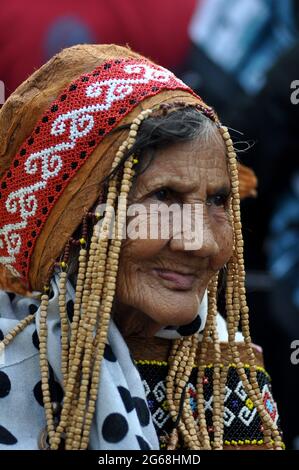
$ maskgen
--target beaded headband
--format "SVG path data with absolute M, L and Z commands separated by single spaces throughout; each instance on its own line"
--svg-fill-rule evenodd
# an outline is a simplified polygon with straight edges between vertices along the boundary
M 24 141 L 16 155 L 12 160 L 10 167 L 0 180 L 0 268 L 4 266 L 14 277 L 20 278 L 25 285 L 30 289 L 28 277 L 31 257 L 37 240 L 55 204 L 75 175 L 105 136 L 136 106 L 147 97 L 153 96 L 164 90 L 183 90 L 198 98 L 200 107 L 201 99 L 180 80 L 167 70 L 143 59 L 108 60 L 90 73 L 85 73 L 68 85 L 51 104 L 36 124 L 30 136 Z M 202 105 L 203 110 L 213 119 L 211 108 Z

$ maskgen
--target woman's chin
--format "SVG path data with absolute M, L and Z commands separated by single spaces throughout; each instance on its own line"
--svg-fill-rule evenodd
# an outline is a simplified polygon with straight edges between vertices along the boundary
M 193 314 L 187 315 L 176 315 L 169 319 L 169 323 L 166 325 L 164 326 L 171 326 L 178 327 L 190 324 L 196 318 L 197 312 L 196 312 L 192 315 Z
M 157 324 L 161 325 L 161 328 L 168 326 L 181 326 L 186 325 L 192 322 L 195 318 L 198 312 L 198 308 L 194 308 L 194 306 L 183 305 L 180 308 L 177 303 L 170 303 L 167 308 L 167 312 L 166 310 L 161 311 L 158 306 L 153 306 L 149 309 L 148 314 Z
M 195 318 L 198 313 L 200 305 L 204 292 L 196 293 L 189 291 L 168 291 L 166 296 L 165 289 L 153 292 L 151 298 L 155 301 L 156 305 L 152 305 L 151 311 L 155 313 L 155 318 L 151 315 L 154 320 L 161 324 L 165 325 L 182 326 L 191 323 Z

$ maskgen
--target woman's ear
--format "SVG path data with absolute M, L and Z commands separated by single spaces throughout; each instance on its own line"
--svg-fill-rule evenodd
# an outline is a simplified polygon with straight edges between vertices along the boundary
M 253 170 L 243 164 L 237 163 L 239 179 L 239 186 L 240 198 L 252 197 L 256 197 L 257 195 L 257 189 L 258 182 L 255 174 Z

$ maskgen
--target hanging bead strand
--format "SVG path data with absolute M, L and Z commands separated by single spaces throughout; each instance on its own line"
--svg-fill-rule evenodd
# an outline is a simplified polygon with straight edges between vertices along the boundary
M 49 439 L 50 445 L 51 447 L 55 432 L 54 421 L 53 414 L 50 391 L 49 384 L 49 372 L 48 359 L 47 336 L 48 338 L 47 329 L 47 313 L 49 301 L 49 294 L 48 296 L 49 287 L 45 287 L 43 295 L 41 297 L 40 314 L 39 337 L 39 354 L 40 364 L 41 378 L 43 399 L 43 403 L 46 417 L 47 427 L 47 431 Z
M 95 340 L 96 348 L 96 355 L 94 363 L 94 369 L 92 375 L 92 379 L 90 391 L 90 397 L 86 414 L 82 440 L 80 448 L 87 449 L 91 425 L 95 407 L 99 384 L 100 370 L 100 365 L 103 357 L 106 341 L 113 299 L 115 294 L 116 282 L 121 244 L 120 238 L 126 218 L 126 205 L 134 174 L 133 167 L 134 156 L 130 156 L 124 166 L 124 172 L 120 192 L 117 211 L 117 223 L 120 229 L 120 233 L 116 239 L 112 239 L 107 259 L 107 264 L 109 268 L 107 275 L 105 278 L 106 292 L 101 313 L 100 327 L 97 332 Z M 143 120 L 150 116 L 153 110 L 145 110 L 134 120 L 130 128 L 129 135 L 126 145 L 128 149 L 132 148 L 136 139 L 137 129 Z M 122 158 L 122 154 L 117 154 L 118 159 Z
M 235 343 L 234 334 L 236 319 L 234 321 L 234 325 L 230 324 L 230 335 L 229 339 L 239 374 L 246 390 L 256 407 L 262 420 L 264 429 L 267 432 L 263 434 L 265 443 L 268 447 L 272 447 L 271 440 L 268 430 L 269 428 L 274 436 L 274 444 L 276 449 L 282 449 L 282 441 L 276 424 L 274 423 L 264 407 L 260 390 L 258 385 L 255 361 L 255 356 L 252 349 L 252 343 L 249 330 L 248 314 L 249 310 L 247 305 L 245 291 L 245 272 L 243 254 L 243 245 L 242 230 L 240 210 L 240 204 L 238 174 L 236 159 L 236 154 L 227 128 L 222 126 L 220 130 L 227 148 L 232 190 L 232 202 L 235 242 L 235 255 L 237 260 L 238 274 L 238 286 L 234 286 L 238 291 L 238 300 L 237 305 L 241 314 L 241 318 L 244 338 L 250 366 L 250 382 L 248 379 L 245 371 L 238 354 L 237 347 Z
M 67 381 L 68 366 L 69 348 L 69 326 L 67 313 L 66 306 L 66 292 L 67 274 L 69 254 L 69 243 L 67 243 L 64 253 L 63 258 L 60 264 L 61 269 L 59 283 L 59 295 L 58 299 L 61 324 L 61 370 L 63 382 L 65 388 Z

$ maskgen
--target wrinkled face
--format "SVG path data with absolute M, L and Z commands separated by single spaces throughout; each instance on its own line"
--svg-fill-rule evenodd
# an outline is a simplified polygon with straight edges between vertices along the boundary
M 179 143 L 157 150 L 152 158 L 148 155 L 142 156 L 142 165 L 146 167 L 138 176 L 129 195 L 129 204 L 140 204 L 147 209 L 147 216 L 136 213 L 138 224 L 133 216 L 128 219 L 127 231 L 130 235 L 130 226 L 134 228 L 135 233 L 142 233 L 142 225 L 153 223 L 153 214 L 162 205 L 188 208 L 194 223 L 177 225 L 177 219 L 169 217 L 170 229 L 167 238 L 158 231 L 158 239 L 152 239 L 147 228 L 147 239 L 134 239 L 127 237 L 123 242 L 118 273 L 115 312 L 115 319 L 124 336 L 136 335 L 151 336 L 163 326 L 188 324 L 194 319 L 205 291 L 211 278 L 228 260 L 232 253 L 232 231 L 228 214 L 228 207 L 230 188 L 224 145 L 221 140 L 213 138 L 204 141 L 199 137 L 191 141 Z M 201 223 L 195 224 L 195 213 L 200 217 L 202 213 Z M 201 231 L 196 238 L 196 229 Z

